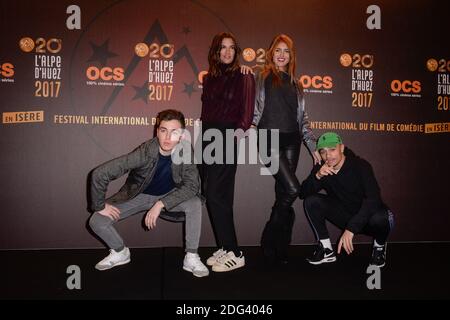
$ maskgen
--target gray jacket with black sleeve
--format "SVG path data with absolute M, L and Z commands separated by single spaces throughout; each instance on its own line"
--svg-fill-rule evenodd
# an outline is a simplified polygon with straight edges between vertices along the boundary
M 316 138 L 311 128 L 308 117 L 305 107 L 305 101 L 304 96 L 299 87 L 297 83 L 294 83 L 296 89 L 298 102 L 297 113 L 297 120 L 299 127 L 299 132 L 301 133 L 302 139 L 311 153 L 316 150 Z M 261 73 L 262 69 L 258 68 L 255 73 L 256 86 L 256 90 L 255 105 L 254 114 L 252 124 L 258 126 L 263 114 L 265 105 L 265 80 Z

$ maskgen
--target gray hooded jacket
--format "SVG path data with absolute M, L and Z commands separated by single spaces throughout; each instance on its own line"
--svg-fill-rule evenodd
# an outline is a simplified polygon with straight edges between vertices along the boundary
M 150 183 L 156 169 L 159 156 L 159 144 L 156 137 L 143 143 L 133 151 L 103 164 L 94 169 L 92 173 L 91 186 L 91 208 L 94 212 L 104 209 L 105 203 L 114 204 L 124 202 L 133 198 L 143 191 Z M 175 184 L 175 188 L 160 199 L 163 203 L 166 210 L 170 210 L 179 204 L 197 195 L 200 195 L 200 180 L 196 164 L 194 165 L 192 145 L 182 140 L 175 148 L 182 148 L 180 152 L 191 152 L 190 163 L 185 163 L 175 164 L 173 161 L 171 166 L 173 179 Z M 126 173 L 129 173 L 125 183 L 116 194 L 105 200 L 108 184 Z

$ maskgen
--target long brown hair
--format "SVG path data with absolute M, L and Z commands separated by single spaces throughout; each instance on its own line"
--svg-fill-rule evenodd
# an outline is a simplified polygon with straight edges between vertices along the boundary
M 265 79 L 271 72 L 273 76 L 273 85 L 277 86 L 281 84 L 281 79 L 280 74 L 275 65 L 273 61 L 274 52 L 277 46 L 281 42 L 285 42 L 289 50 L 289 57 L 290 59 L 288 64 L 287 73 L 289 74 L 292 83 L 296 83 L 295 77 L 296 61 L 296 52 L 293 40 L 288 36 L 284 34 L 279 34 L 273 39 L 269 48 L 266 53 L 264 69 L 262 74 Z
M 226 71 L 234 71 L 240 67 L 239 61 L 239 57 L 241 50 L 237 43 L 236 39 L 233 34 L 227 32 L 223 32 L 216 35 L 213 39 L 210 47 L 208 56 L 209 68 L 208 72 L 211 76 L 215 77 L 221 75 L 221 70 L 219 66 L 221 62 L 220 59 L 220 53 L 222 44 L 222 40 L 226 38 L 230 38 L 234 42 L 235 50 L 235 55 L 233 61 L 227 69 Z

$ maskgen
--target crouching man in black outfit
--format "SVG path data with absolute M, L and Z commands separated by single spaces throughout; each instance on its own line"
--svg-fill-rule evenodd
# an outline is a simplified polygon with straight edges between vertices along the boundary
M 306 260 L 313 265 L 336 261 L 336 256 L 332 248 L 326 224 L 326 219 L 344 231 L 338 243 L 338 255 L 342 248 L 350 255 L 353 251 L 353 238 L 355 234 L 364 234 L 374 237 L 374 242 L 370 265 L 381 267 L 385 266 L 386 256 L 386 239 L 393 226 L 393 216 L 390 210 L 383 202 L 380 195 L 380 190 L 371 166 L 367 161 L 357 156 L 349 149 L 344 146 L 340 137 L 335 133 L 329 132 L 322 135 L 317 142 L 317 148 L 323 161 L 315 166 L 310 174 L 301 186 L 300 196 L 304 201 L 305 211 L 316 237 L 319 242 L 313 256 Z M 326 191 L 327 195 L 317 193 L 322 189 Z

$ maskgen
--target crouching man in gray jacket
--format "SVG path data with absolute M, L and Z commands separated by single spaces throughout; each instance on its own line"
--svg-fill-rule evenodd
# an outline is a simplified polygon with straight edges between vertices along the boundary
M 188 163 L 180 161 L 172 161 L 172 153 L 192 152 L 192 146 L 181 140 L 185 124 L 185 118 L 181 112 L 174 110 L 164 110 L 159 113 L 157 119 L 157 137 L 143 143 L 130 153 L 109 161 L 94 169 L 92 173 L 91 192 L 93 214 L 89 221 L 90 228 L 110 247 L 110 254 L 94 267 L 99 270 L 105 270 L 130 262 L 130 251 L 125 245 L 123 240 L 114 227 L 114 223 L 138 213 L 146 211 L 145 224 L 150 229 L 154 228 L 163 207 L 168 211 L 183 211 L 185 215 L 186 254 L 183 263 L 183 269 L 192 273 L 198 277 L 208 276 L 209 271 L 201 261 L 197 252 L 201 229 L 201 201 L 199 197 L 200 181 L 198 172 L 193 160 Z M 118 193 L 105 200 L 106 193 L 109 182 L 122 176 L 128 172 L 128 177 Z

